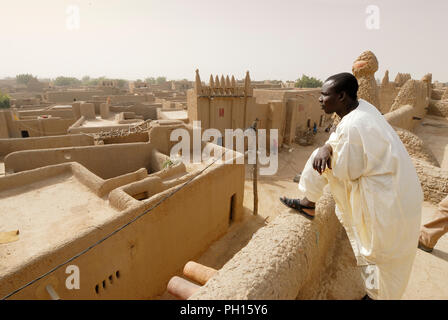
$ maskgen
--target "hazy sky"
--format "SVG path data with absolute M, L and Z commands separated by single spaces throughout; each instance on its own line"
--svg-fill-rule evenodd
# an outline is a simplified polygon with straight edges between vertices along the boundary
M 80 77 L 84 76 L 134 79 L 152 76 L 165 76 L 169 79 L 194 78 L 194 69 L 199 68 L 202 80 L 208 81 L 210 74 L 232 74 L 241 79 L 248 69 L 253 80 L 275 79 L 294 80 L 303 73 L 323 79 L 336 72 L 351 71 L 352 62 L 363 51 L 372 50 L 378 58 L 380 67 L 375 77 L 382 78 L 388 68 L 392 80 L 398 72 L 410 72 L 413 78 L 420 79 L 426 72 L 431 72 L 435 80 L 448 81 L 447 0 L 219 0 L 14 0 L 0 0 L 1 20 L 0 78 L 21 73 L 31 73 L 40 77 L 55 77 L 62 75 Z M 366 20 L 373 16 L 365 11 L 370 4 L 379 7 L 379 29 L 367 29 Z M 76 16 L 68 8 L 72 5 L 79 7 L 79 29 L 76 29 Z

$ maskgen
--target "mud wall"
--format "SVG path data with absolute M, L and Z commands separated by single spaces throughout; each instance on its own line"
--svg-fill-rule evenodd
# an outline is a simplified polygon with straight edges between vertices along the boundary
M 264 299 L 268 300 L 277 299 L 314 299 L 325 276 L 327 258 L 332 254 L 334 248 L 343 245 L 335 240 L 342 228 L 334 212 L 334 201 L 328 191 L 317 203 L 316 216 L 312 222 L 300 215 L 293 213 L 282 213 L 266 226 L 258 230 L 249 243 L 219 270 L 217 274 L 195 293 L 190 299 L 194 300 L 213 299 L 246 299 L 251 300 Z M 350 293 L 343 298 L 360 299 L 364 294 L 361 288 L 359 275 L 353 272 L 352 276 L 347 279 L 344 285 L 352 289 Z M 349 239 L 345 238 L 342 240 L 347 244 Z
M 17 120 L 12 120 L 11 133 L 11 137 L 20 137 L 22 131 L 27 131 L 30 137 L 50 136 L 67 134 L 68 129 L 75 121 L 75 119 L 63 119 L 47 118 L 49 119 Z
M 146 120 L 150 119 L 154 120 L 157 119 L 157 108 L 161 108 L 162 104 L 158 103 L 140 102 L 136 104 L 131 106 L 111 106 L 110 109 L 113 112 L 133 112 L 137 115 L 143 116 L 143 120 Z
M 78 101 L 83 101 L 92 100 L 93 96 L 102 95 L 103 91 L 99 90 L 95 90 L 83 91 L 49 91 L 45 93 L 46 100 L 50 102 L 57 103 L 72 103 L 75 99 Z
M 308 122 L 311 129 L 314 123 L 319 127 L 324 121 L 325 115 L 321 108 L 318 100 L 320 95 L 320 88 L 315 89 L 306 89 L 282 90 L 254 89 L 254 95 L 257 103 L 266 103 L 270 100 L 281 100 L 288 104 L 295 104 L 296 116 L 290 124 L 289 128 L 294 128 L 293 132 L 295 132 L 295 128 L 298 127 L 302 130 L 308 128 Z M 289 131 L 288 126 L 285 130 Z M 296 98 L 297 102 L 294 102 Z
M 379 92 L 380 108 L 381 113 L 385 114 L 389 112 L 394 101 L 400 89 L 400 88 L 395 87 L 393 83 L 388 83 L 387 85 L 383 85 L 379 88 Z
M 9 136 L 8 123 L 6 117 L 10 117 L 10 113 L 8 112 L 3 112 L 1 109 L 0 112 L 0 138 L 8 138 Z M 1 153 L 1 148 L 0 151 Z
M 436 205 L 440 203 L 448 194 L 448 171 L 445 171 L 440 168 L 430 165 L 418 159 L 412 158 L 417 173 L 422 186 L 425 201 L 428 201 Z
M 390 125 L 394 126 L 408 130 L 412 130 L 414 126 L 416 121 L 412 119 L 415 113 L 415 109 L 411 106 L 409 105 L 405 105 L 393 111 L 386 113 L 384 116 L 389 123 Z
M 5 166 L 5 172 L 19 172 L 49 165 L 71 162 L 78 162 L 103 179 L 107 179 L 135 171 L 141 168 L 146 168 L 150 174 L 154 171 L 151 166 L 151 161 L 153 146 L 148 143 L 132 143 L 126 144 L 78 147 L 51 149 L 34 150 L 13 152 L 6 156 L 4 160 Z
M 86 135 L 81 134 L 77 135 L 55 136 L 44 137 L 30 138 L 22 138 L 0 139 L 0 157 L 16 151 L 29 150 L 58 148 L 62 147 L 83 146 L 93 145 L 94 141 L 93 137 Z
M 448 117 L 448 99 L 443 99 L 445 100 L 431 100 L 429 104 L 428 113 L 434 115 L 442 117 Z
M 68 290 L 65 285 L 66 274 L 64 266 L 13 296 L 12 299 L 50 299 L 44 287 L 50 283 L 62 299 L 149 299 L 163 293 L 170 278 L 181 270 L 187 261 L 195 259 L 207 249 L 210 244 L 226 232 L 231 221 L 229 220 L 233 201 L 233 208 L 241 211 L 244 191 L 244 165 L 222 165 L 208 169 L 206 173 L 195 178 L 186 187 L 182 188 L 172 196 L 173 188 L 168 189 L 144 201 L 139 201 L 140 207 L 133 207 L 119 213 L 114 219 L 94 228 L 88 228 L 73 241 L 56 247 L 38 260 L 24 265 L 6 278 L 1 279 L 0 294 L 2 296 L 31 280 L 78 253 L 143 212 L 146 209 L 154 207 L 152 211 L 70 263 L 77 266 L 80 271 L 80 290 Z M 18 174 L 27 175 L 30 171 Z M 160 205 L 154 206 L 161 201 Z
M 54 117 L 69 119 L 73 118 L 73 112 L 71 108 L 67 108 L 69 109 L 64 109 L 60 110 L 56 109 L 52 110 L 38 110 L 22 111 L 20 110 L 18 111 L 19 119 L 22 119 L 22 117 L 31 116 L 50 115 Z
M 428 107 L 429 101 L 427 85 L 424 81 L 409 80 L 402 86 L 395 99 L 390 110 L 390 112 L 398 109 L 405 105 L 409 105 L 413 107 L 415 111 L 414 115 L 420 118 L 424 117 L 427 111 L 426 108 Z

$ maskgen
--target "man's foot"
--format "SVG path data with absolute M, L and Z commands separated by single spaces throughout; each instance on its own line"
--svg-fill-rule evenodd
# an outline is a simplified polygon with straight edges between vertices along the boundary
M 431 253 L 433 250 L 433 248 L 428 247 L 424 245 L 421 241 L 419 241 L 418 246 L 418 248 L 426 252 Z
M 294 209 L 307 216 L 311 218 L 314 218 L 315 212 L 315 207 L 302 204 L 300 199 L 292 199 L 285 197 L 280 197 L 280 201 L 285 205 L 290 208 Z

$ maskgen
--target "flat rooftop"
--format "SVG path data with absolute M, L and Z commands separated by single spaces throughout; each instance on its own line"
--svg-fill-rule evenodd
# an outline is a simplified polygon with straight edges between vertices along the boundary
M 135 121 L 121 124 L 116 121 L 115 117 L 115 116 L 111 117 L 104 119 L 99 116 L 97 116 L 95 120 L 91 119 L 87 119 L 79 126 L 82 127 L 108 127 L 112 126 L 117 127 L 128 127 L 131 125 L 137 125 L 144 122 L 144 120 L 139 119 L 135 119 Z
M 118 211 L 109 205 L 107 199 L 100 198 L 74 176 L 72 172 L 66 171 L 55 176 L 44 178 L 33 183 L 13 188 L 0 192 L 0 219 L 2 223 L 0 231 L 8 231 L 19 230 L 19 240 L 17 241 L 0 245 L 0 277 L 5 274 L 46 253 L 53 251 L 55 247 L 61 246 L 67 243 L 117 215 Z
M 188 117 L 188 112 L 185 110 L 169 111 L 171 110 L 161 110 L 160 113 L 163 114 L 164 119 L 171 120 L 180 120 L 187 119 Z

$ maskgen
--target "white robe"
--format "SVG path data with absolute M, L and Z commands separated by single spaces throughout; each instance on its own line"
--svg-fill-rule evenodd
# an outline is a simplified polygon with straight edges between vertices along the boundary
M 417 249 L 421 218 L 423 195 L 416 171 L 404 146 L 394 130 L 374 106 L 359 98 L 359 106 L 347 115 L 343 117 L 335 132 L 331 134 L 327 142 L 333 148 L 332 170 L 328 169 L 320 176 L 311 166 L 317 150 L 310 157 L 300 179 L 299 188 L 309 200 L 315 202 L 321 197 L 324 186 L 328 183 L 336 203 L 336 214 L 346 231 L 366 285 L 366 291 L 373 299 L 400 299 L 407 285 Z

